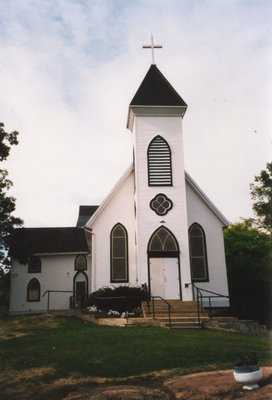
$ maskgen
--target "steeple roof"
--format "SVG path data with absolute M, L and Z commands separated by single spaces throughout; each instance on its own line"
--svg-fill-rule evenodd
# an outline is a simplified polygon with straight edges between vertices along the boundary
M 167 80 L 159 70 L 155 64 L 152 64 L 130 104 L 130 106 L 169 106 L 188 107 L 184 101 Z

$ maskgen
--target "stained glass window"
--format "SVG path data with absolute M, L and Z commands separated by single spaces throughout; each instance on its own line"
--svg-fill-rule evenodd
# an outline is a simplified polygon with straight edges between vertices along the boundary
M 27 290 L 27 301 L 29 302 L 40 301 L 40 284 L 38 280 L 34 278 L 29 282 Z
M 112 230 L 111 235 L 111 282 L 128 282 L 128 241 L 127 232 L 125 228 L 121 224 L 117 224 Z
M 87 261 L 85 256 L 83 255 L 79 255 L 76 257 L 75 264 L 75 269 L 78 270 L 86 270 L 87 268 Z
M 177 252 L 178 250 L 178 246 L 176 240 L 172 234 L 169 230 L 163 227 L 161 227 L 154 233 L 149 243 L 149 248 L 148 250 L 152 252 Z
M 206 250 L 206 244 L 204 231 L 200 225 L 195 223 L 189 228 L 189 237 L 190 255 L 191 271 L 192 281 L 207 281 L 208 279 L 207 257 Z

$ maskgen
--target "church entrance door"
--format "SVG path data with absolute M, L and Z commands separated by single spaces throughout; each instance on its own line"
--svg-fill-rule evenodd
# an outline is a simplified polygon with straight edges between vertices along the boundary
M 150 258 L 150 276 L 151 296 L 160 296 L 166 299 L 180 299 L 179 277 L 178 260 L 177 258 Z
M 165 227 L 160 227 L 154 232 L 149 241 L 148 248 L 148 265 L 149 287 L 150 296 L 159 296 L 165 299 L 182 299 L 181 290 L 180 268 L 179 261 L 179 247 L 175 236 Z
M 83 305 L 88 295 L 88 278 L 85 272 L 84 271 L 80 271 L 75 274 L 74 279 L 74 299 L 75 303 L 81 306 Z
M 76 292 L 77 296 L 82 296 L 80 297 L 85 298 L 86 294 L 86 283 L 82 281 L 83 282 L 76 282 Z

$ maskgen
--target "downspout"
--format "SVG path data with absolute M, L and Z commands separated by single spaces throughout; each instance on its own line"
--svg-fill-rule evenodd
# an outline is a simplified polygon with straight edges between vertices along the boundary
M 91 242 L 91 292 L 95 291 L 96 289 L 96 255 L 95 246 L 96 248 L 95 237 L 96 236 L 92 231 L 92 230 L 86 227 L 84 227 L 84 230 L 87 232 L 92 235 Z

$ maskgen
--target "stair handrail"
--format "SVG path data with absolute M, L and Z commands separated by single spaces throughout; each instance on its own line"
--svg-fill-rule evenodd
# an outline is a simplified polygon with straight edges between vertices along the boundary
M 75 291 L 67 290 L 47 290 L 43 293 L 42 297 L 43 297 L 47 294 L 48 294 L 47 301 L 47 311 L 51 310 L 49 309 L 50 305 L 50 293 L 73 293 L 73 297 L 75 293 Z
M 193 290 L 196 289 L 197 297 L 197 304 L 198 316 L 199 326 L 200 324 L 200 300 L 201 302 L 201 307 L 203 311 L 203 300 L 204 298 L 208 298 L 209 300 L 209 317 L 211 317 L 211 311 L 212 307 L 211 300 L 213 298 L 219 298 L 217 297 L 226 298 L 230 299 L 230 296 L 226 295 L 222 295 L 222 294 L 198 287 L 192 282 L 191 284 L 193 288 Z M 206 292 L 212 294 L 212 296 L 206 296 L 202 294 L 202 292 Z M 193 293 L 194 295 L 194 290 Z
M 168 320 L 170 329 L 172 327 L 171 318 L 171 307 L 170 303 L 160 296 L 150 296 L 150 298 L 152 301 L 152 309 L 153 319 L 155 319 L 155 310 L 154 299 L 156 298 L 162 300 L 163 302 L 167 304 L 168 308 Z

